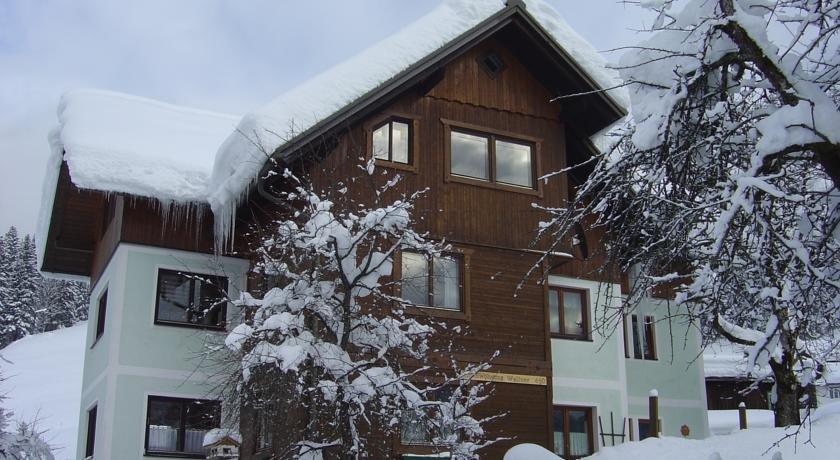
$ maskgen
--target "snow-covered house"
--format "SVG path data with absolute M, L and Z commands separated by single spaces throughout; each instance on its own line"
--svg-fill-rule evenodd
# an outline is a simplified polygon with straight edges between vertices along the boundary
M 614 334 L 604 336 L 592 327 L 596 313 L 618 302 L 605 296 L 592 274 L 599 235 L 581 232 L 573 249 L 551 256 L 547 284 L 526 283 L 514 298 L 515 288 L 540 254 L 529 246 L 542 215 L 531 205 L 559 206 L 582 178 L 567 173 L 545 183 L 539 176 L 584 161 L 594 148 L 590 138 L 625 115 L 627 100 L 602 58 L 543 1 L 449 0 L 389 38 L 242 117 L 231 117 L 103 91 L 75 91 L 62 97 L 47 180 L 39 236 L 42 271 L 90 278 L 93 291 L 82 395 L 78 457 L 127 459 L 201 455 L 203 437 L 223 422 L 224 408 L 208 396 L 217 381 L 200 355 L 204 345 L 217 339 L 236 322 L 236 309 L 216 301 L 222 288 L 234 296 L 246 286 L 249 261 L 246 228 L 268 215 L 273 205 L 265 190 L 283 177 L 265 173 L 274 162 L 308 171 L 315 182 L 325 185 L 356 170 L 360 154 L 374 157 L 382 170 L 402 173 L 404 190 L 427 188 L 420 230 L 455 244 L 458 277 L 446 304 L 423 310 L 454 324 L 469 324 L 471 333 L 463 338 L 461 360 L 482 359 L 501 349 L 505 352 L 481 378 L 495 383 L 495 394 L 479 410 L 509 415 L 488 429 L 511 439 L 487 449 L 485 458 L 497 458 L 514 443 L 533 442 L 573 459 L 598 450 L 598 446 L 647 436 L 647 392 L 658 389 L 662 432 L 667 435 L 705 437 L 707 429 L 702 364 L 693 359 L 699 351 L 699 337 L 675 321 L 675 335 L 663 333 L 671 316 L 667 300 L 651 299 Z M 256 419 L 244 411 L 241 458 L 269 457 L 288 418 Z M 393 441 L 393 456 L 434 452 L 422 433 L 405 432 Z M 619 293 L 622 279 L 607 279 Z M 207 308 L 207 314 L 195 315 L 194 305 Z M 553 102 L 556 96 L 587 93 Z M 388 145 L 374 155 L 373 145 Z
M 772 388 L 774 380 L 769 366 L 750 368 L 747 347 L 722 340 L 709 345 L 703 352 L 704 371 L 706 383 L 707 403 L 708 410 L 736 410 L 740 402 L 745 402 L 747 409 L 772 409 Z M 840 399 L 840 362 L 830 360 L 819 371 L 819 375 L 813 383 L 801 392 L 803 397 L 807 393 L 811 398 L 809 404 L 813 407 L 818 407 Z

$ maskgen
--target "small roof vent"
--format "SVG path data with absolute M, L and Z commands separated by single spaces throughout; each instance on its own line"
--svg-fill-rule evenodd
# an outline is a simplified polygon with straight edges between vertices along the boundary
M 505 64 L 496 52 L 490 51 L 478 59 L 479 64 L 491 79 L 495 79 L 505 68 Z

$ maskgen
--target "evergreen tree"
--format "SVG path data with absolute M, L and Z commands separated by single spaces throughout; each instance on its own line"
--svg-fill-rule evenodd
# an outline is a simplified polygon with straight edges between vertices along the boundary
M 13 414 L 0 406 L 0 458 L 11 459 L 53 460 L 54 458 L 50 447 L 43 439 L 42 433 L 37 430 L 34 424 L 20 421 L 14 422 L 12 418 Z M 5 399 L 1 394 L 0 403 Z M 0 383 L 4 379 L 0 377 Z
M 12 226 L 3 237 L 3 250 L 0 256 L 0 347 L 4 347 L 13 341 L 25 335 L 21 330 L 17 318 L 17 311 L 19 304 L 17 298 L 18 292 L 15 286 L 18 278 L 17 273 L 19 266 L 20 239 L 16 228 Z

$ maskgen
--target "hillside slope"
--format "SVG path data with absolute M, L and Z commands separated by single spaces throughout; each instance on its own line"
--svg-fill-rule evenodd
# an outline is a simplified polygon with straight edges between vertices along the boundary
M 87 322 L 82 322 L 70 328 L 26 337 L 15 342 L 0 351 L 0 371 L 6 380 L 0 384 L 0 392 L 7 397 L 3 404 L 14 413 L 14 417 L 26 421 L 37 420 L 39 430 L 46 430 L 44 437 L 55 449 L 56 460 L 67 460 L 75 457 L 77 431 L 81 390 L 85 341 Z

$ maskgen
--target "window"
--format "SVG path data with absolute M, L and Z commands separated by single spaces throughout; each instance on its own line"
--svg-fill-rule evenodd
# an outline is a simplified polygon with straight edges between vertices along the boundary
M 96 325 L 94 344 L 94 346 L 103 334 L 104 334 L 107 304 L 108 291 L 107 287 L 100 296 L 98 302 Z
M 407 445 L 435 445 L 435 439 L 442 439 L 451 435 L 452 433 L 449 427 L 445 428 L 441 426 L 442 422 L 441 414 L 438 406 L 433 403 L 431 405 L 415 411 L 409 410 L 403 412 L 400 422 L 400 439 L 402 444 Z M 449 401 L 453 393 L 453 388 L 449 386 L 439 388 L 427 395 L 428 401 Z
M 478 59 L 478 61 L 481 67 L 491 79 L 495 79 L 505 68 L 505 64 L 496 52 L 490 51 Z
M 398 119 L 390 119 L 374 129 L 371 136 L 372 142 L 372 154 L 375 159 L 388 162 L 406 165 L 412 164 L 412 122 L 408 120 Z
M 635 359 L 656 360 L 655 332 L 654 328 L 655 324 L 655 320 L 653 316 L 645 315 L 641 324 L 638 315 L 634 314 L 630 316 L 630 324 L 632 337 L 627 337 L 626 326 L 625 327 L 625 340 L 632 340 L 633 346 L 633 356 Z M 629 358 L 629 350 L 625 354 Z M 627 342 L 624 346 L 627 347 Z
M 269 406 L 261 409 L 256 410 L 255 417 L 255 421 L 257 425 L 255 432 L 256 436 L 255 448 L 257 451 L 271 448 L 272 445 L 271 416 L 273 412 Z
M 588 305 L 585 291 L 556 287 L 550 287 L 548 293 L 550 331 L 553 337 L 583 340 L 588 340 Z
M 642 359 L 642 350 L 640 337 L 639 332 L 638 315 L 631 315 L 632 338 L 633 342 L 634 358 L 637 359 Z
M 840 385 L 829 385 L 828 391 L 830 400 L 831 399 L 840 399 Z
M 563 406 L 555 406 L 553 415 L 554 427 L 554 452 L 566 459 L 575 459 L 591 455 L 594 451 L 592 429 L 592 409 L 585 407 Z
M 155 323 L 177 325 L 215 329 L 224 329 L 225 325 L 227 303 L 225 295 L 227 288 L 227 279 L 223 277 L 185 273 L 171 270 L 160 269 L 158 274 L 157 301 L 155 316 Z
M 490 135 L 452 130 L 450 134 L 450 171 L 453 175 L 511 186 L 534 189 L 534 150 L 533 145 L 519 141 L 498 138 L 494 135 Z
M 655 360 L 656 358 L 655 336 L 654 329 L 654 318 L 651 316 L 644 316 L 644 328 L 643 355 L 645 360 Z
M 185 457 L 204 458 L 203 441 L 205 435 L 209 430 L 220 427 L 220 405 L 219 401 L 185 399 L 168 397 L 149 396 L 147 413 L 145 451 L 147 455 L 157 454 L 180 455 Z
M 652 431 L 651 424 L 649 419 L 638 419 L 638 427 L 639 425 L 638 433 L 638 437 L 640 441 L 652 436 Z M 658 421 L 659 429 L 661 433 L 661 427 L 662 423 L 660 418 Z
M 477 185 L 535 194 L 539 194 L 536 178 L 539 167 L 537 163 L 539 144 L 538 140 L 490 130 L 483 130 L 479 127 L 447 120 L 442 120 L 446 128 L 445 132 L 449 142 L 447 151 L 448 163 L 447 180 L 461 181 Z
M 85 458 L 92 458 L 94 454 L 95 442 L 96 423 L 97 413 L 97 405 L 88 410 L 87 425 L 87 431 L 85 453 Z
M 447 310 L 463 311 L 463 257 L 456 255 L 445 255 L 428 258 L 424 255 L 410 252 L 403 252 L 401 259 L 401 295 L 403 299 L 419 306 L 424 306 Z

